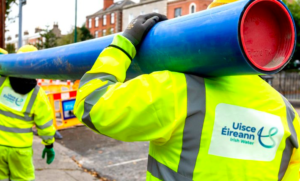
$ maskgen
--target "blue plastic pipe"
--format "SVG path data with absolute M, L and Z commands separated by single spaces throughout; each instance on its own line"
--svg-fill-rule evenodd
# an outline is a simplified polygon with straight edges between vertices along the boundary
M 241 47 L 239 37 L 239 25 L 242 14 L 249 1 L 244 0 L 186 16 L 169 20 L 159 23 L 150 30 L 127 72 L 127 78 L 129 79 L 144 73 L 150 73 L 154 71 L 165 70 L 188 73 L 204 76 L 239 75 L 242 74 L 261 74 L 266 73 L 257 69 L 249 63 Z M 0 56 L 0 74 L 4 75 L 31 78 L 58 79 L 80 79 L 86 71 L 90 69 L 101 52 L 105 48 L 112 42 L 114 35 L 104 37 L 92 40 L 30 53 L 18 54 L 13 54 Z

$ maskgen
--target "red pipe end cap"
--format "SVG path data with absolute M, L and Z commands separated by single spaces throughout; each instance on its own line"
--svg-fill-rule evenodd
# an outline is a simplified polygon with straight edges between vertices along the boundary
M 293 51 L 295 44 L 295 31 L 293 21 L 287 9 L 281 3 L 276 0 L 258 0 L 251 3 L 246 9 L 243 15 L 241 23 L 240 33 L 242 46 L 247 57 L 250 63 L 254 66 L 260 70 L 265 71 L 274 71 L 280 69 L 289 59 Z

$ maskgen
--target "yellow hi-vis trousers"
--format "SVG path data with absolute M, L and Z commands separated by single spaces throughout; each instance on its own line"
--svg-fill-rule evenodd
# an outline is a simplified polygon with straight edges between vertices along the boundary
M 0 146 L 0 181 L 31 181 L 35 179 L 34 170 L 33 159 L 32 161 L 33 152 L 32 147 L 24 148 L 16 148 L 10 147 Z

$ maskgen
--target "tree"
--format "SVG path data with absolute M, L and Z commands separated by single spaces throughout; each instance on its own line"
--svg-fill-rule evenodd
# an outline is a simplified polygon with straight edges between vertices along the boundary
M 47 25 L 47 28 L 42 30 L 41 29 L 40 35 L 41 37 L 39 39 L 39 43 L 36 44 L 36 46 L 39 50 L 41 49 L 45 49 L 55 47 L 57 46 L 57 39 L 58 39 L 54 33 L 50 30 L 49 29 Z
M 94 38 L 91 34 L 88 28 L 85 27 L 87 26 L 83 25 L 80 29 L 81 34 L 80 37 L 80 41 L 85 41 L 86 40 L 93 39 Z
M 74 31 L 72 28 L 68 34 L 64 35 L 59 39 L 57 41 L 58 46 L 61 46 L 70 44 L 74 43 Z M 81 41 L 80 36 L 81 36 L 81 32 L 79 28 L 77 28 L 77 40 L 80 41 Z
M 290 69 L 296 69 L 300 68 L 299 60 L 300 60 L 300 25 L 300 2 L 296 0 L 291 3 L 289 3 L 285 0 L 282 1 L 287 5 L 287 6 L 290 11 L 291 12 L 295 22 L 297 33 L 297 39 L 298 41 L 296 45 L 296 49 L 291 61 L 290 62 L 285 68 L 285 70 Z
M 7 0 L 5 1 L 6 5 L 6 14 L 5 12 L 6 16 L 7 18 L 8 16 L 11 11 L 11 6 L 14 4 L 16 4 L 16 0 Z
M 6 51 L 7 49 L 8 53 L 15 53 L 16 52 L 15 45 L 13 44 L 7 44 L 6 47 Z
M 113 28 L 107 28 L 106 31 L 106 35 L 105 36 L 113 34 L 112 29 Z
M 14 21 L 16 17 L 11 17 L 10 19 L 9 15 L 11 11 L 11 7 L 15 4 L 17 4 L 16 1 L 17 0 L 5 0 L 6 11 L 5 12 L 5 18 L 9 21 Z
M 81 26 L 83 27 L 77 28 L 77 38 L 78 42 L 84 41 L 95 38 L 90 34 L 90 31 L 84 26 L 86 25 Z M 57 40 L 57 44 L 60 46 L 74 43 L 74 30 L 72 29 L 68 34 L 61 37 L 61 38 Z
M 1 25 L 0 23 L 0 33 L 1 31 L 0 38 L 0 46 L 4 47 L 5 37 L 4 39 L 5 35 L 5 32 L 9 30 L 6 30 L 6 19 L 8 23 L 9 22 L 14 22 L 14 21 L 16 17 L 10 18 L 9 15 L 11 11 L 11 8 L 13 4 L 16 4 L 16 0 L 2 0 L 0 7 L 3 8 L 5 8 L 5 16 L 4 13 L 1 9 L 0 21 Z M 5 6 L 4 4 L 5 1 Z M 4 6 L 6 7 L 3 7 Z

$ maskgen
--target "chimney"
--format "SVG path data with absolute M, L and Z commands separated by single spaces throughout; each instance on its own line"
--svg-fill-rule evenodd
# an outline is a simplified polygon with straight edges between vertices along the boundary
M 26 31 L 24 31 L 24 36 L 29 35 L 29 33 L 26 29 Z
M 16 34 L 15 37 L 18 38 L 18 34 Z
M 36 28 L 35 29 L 35 33 L 37 33 L 41 31 L 42 30 L 38 27 Z
M 114 1 L 112 0 L 103 0 L 104 4 L 103 5 L 103 10 L 105 10 L 113 4 L 114 4 Z
M 54 28 L 58 29 L 58 23 L 54 23 L 53 25 L 53 29 L 56 29 Z

